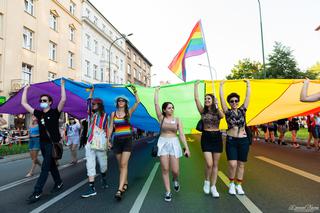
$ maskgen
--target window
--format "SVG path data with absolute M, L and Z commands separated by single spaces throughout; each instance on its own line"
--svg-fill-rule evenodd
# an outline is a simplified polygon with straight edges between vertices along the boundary
M 105 56 L 105 48 L 106 47 L 102 46 L 101 51 L 101 56 L 104 60 Z
M 94 18 L 94 20 L 93 21 L 95 25 L 98 25 L 98 19 L 95 15 Z
M 131 65 L 129 63 L 127 66 L 127 73 L 130 74 L 131 74 Z
M 86 74 L 85 75 L 89 77 L 90 77 L 90 62 L 86 60 L 85 59 L 86 70 Z
M 127 52 L 127 57 L 130 58 L 131 58 L 131 51 L 128 47 Z
M 90 50 L 90 35 L 87 34 L 85 35 L 86 39 L 86 48 Z
M 49 23 L 50 28 L 56 31 L 57 31 L 57 15 L 56 15 L 51 12 L 50 14 Z
M 146 63 L 144 61 L 143 65 L 143 69 L 146 70 Z
M 124 60 L 120 59 L 120 71 L 123 71 L 123 61 Z
M 75 31 L 74 27 L 70 26 L 69 27 L 69 40 L 74 42 L 75 36 Z
M 57 44 L 53 43 L 55 42 L 50 41 L 49 44 L 49 59 L 55 61 L 56 61 L 57 57 Z
M 136 54 L 134 52 L 133 57 L 134 62 L 136 62 Z
M 70 13 L 74 15 L 75 13 L 76 8 L 76 4 L 74 2 L 70 1 L 69 10 Z
M 141 59 L 139 57 L 138 61 L 138 65 L 141 66 Z
M 34 5 L 33 0 L 26 0 L 24 1 L 25 3 L 25 11 L 31 15 L 34 15 Z
M 102 28 L 103 32 L 107 31 L 106 30 L 106 27 L 103 23 Z
M 94 40 L 94 53 L 98 54 L 98 41 Z
M 134 77 L 137 78 L 138 77 L 138 73 L 136 68 L 134 68 Z
M 116 65 L 119 66 L 119 58 L 120 57 L 116 56 Z
M 32 50 L 33 46 L 33 32 L 27 28 L 25 27 L 24 26 L 23 33 L 23 47 L 29 50 Z
M 69 51 L 68 54 L 68 67 L 70 68 L 74 68 L 74 53 L 73 53 Z
M 56 78 L 56 74 L 52 72 L 48 72 L 48 81 L 51 81 L 55 79 Z
M 94 79 L 98 80 L 98 66 L 94 64 L 93 66 L 94 78 Z
M 87 7 L 86 11 L 86 15 L 89 19 L 90 17 L 90 11 Z
M 103 81 L 104 77 L 103 79 L 104 75 L 103 77 L 104 71 L 102 67 L 100 70 L 100 80 Z
M 32 67 L 32 66 L 25 63 L 22 63 L 22 79 L 24 84 L 29 84 L 31 83 Z
M 139 70 L 137 79 L 141 81 L 142 79 L 142 75 L 141 70 Z

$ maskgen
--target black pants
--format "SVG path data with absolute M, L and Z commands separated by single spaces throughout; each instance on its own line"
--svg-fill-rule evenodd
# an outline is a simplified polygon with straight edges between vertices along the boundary
M 52 150 L 53 146 L 52 143 L 48 142 L 40 142 L 40 147 L 43 158 L 42 166 L 41 168 L 41 172 L 34 189 L 34 192 L 38 193 L 42 193 L 42 191 L 43 187 L 47 180 L 49 172 L 50 171 L 52 176 L 55 183 L 56 184 L 60 184 L 62 181 L 56 164 L 54 159 L 52 157 Z

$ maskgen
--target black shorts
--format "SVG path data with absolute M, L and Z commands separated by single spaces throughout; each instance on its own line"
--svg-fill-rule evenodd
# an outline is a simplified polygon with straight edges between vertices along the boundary
M 201 140 L 201 144 L 202 152 L 209 152 L 218 153 L 222 153 L 223 150 L 222 135 L 220 131 L 203 131 L 202 133 Z
M 247 161 L 248 151 L 249 153 L 249 148 L 250 144 L 248 138 L 237 138 L 229 136 L 227 136 L 226 145 L 226 149 L 227 159 L 230 160 L 235 160 L 245 162 Z
M 130 137 L 114 138 L 113 146 L 113 150 L 115 154 L 119 154 L 123 152 L 131 152 L 132 150 L 133 144 L 131 135 Z

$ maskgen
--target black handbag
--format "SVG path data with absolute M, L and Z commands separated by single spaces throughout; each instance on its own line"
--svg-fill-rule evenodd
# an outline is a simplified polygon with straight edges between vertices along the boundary
M 62 158 L 63 154 L 63 147 L 62 143 L 58 142 L 53 142 L 51 136 L 49 132 L 46 128 L 45 126 L 45 129 L 50 141 L 51 141 L 53 146 L 52 149 L 52 158 L 56 160 L 60 160 Z
M 203 130 L 203 123 L 202 119 L 200 119 L 197 124 L 196 129 L 197 130 L 201 132 L 203 132 L 204 128 Z
M 151 151 L 151 156 L 153 157 L 157 157 L 158 153 L 158 142 L 161 132 L 162 126 L 164 119 L 163 117 L 163 119 L 160 126 L 160 130 L 158 136 L 156 138 Z

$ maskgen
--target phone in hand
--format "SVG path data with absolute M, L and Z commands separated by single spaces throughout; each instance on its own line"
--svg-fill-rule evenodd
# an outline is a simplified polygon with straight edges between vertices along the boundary
M 186 149 L 187 148 L 183 148 L 183 153 L 185 153 L 184 156 L 187 158 L 190 156 L 186 153 L 185 154 Z

